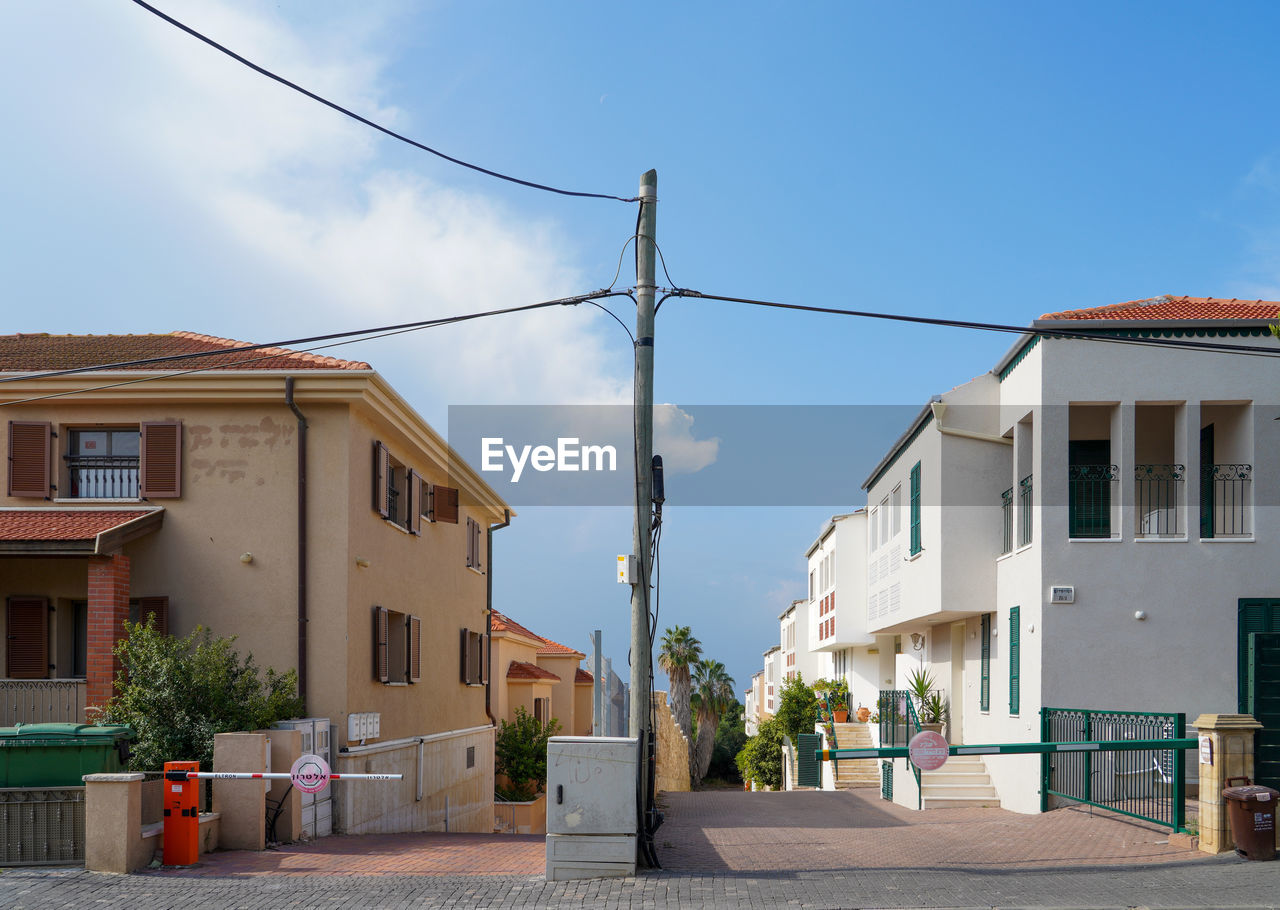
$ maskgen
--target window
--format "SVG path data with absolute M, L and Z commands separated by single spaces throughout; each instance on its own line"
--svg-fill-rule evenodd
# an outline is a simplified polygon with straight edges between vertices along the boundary
M 911 469 L 910 476 L 910 555 L 916 555 L 922 551 L 921 534 L 921 463 L 917 462 Z
M 460 681 L 466 685 L 480 685 L 488 682 L 487 663 L 485 659 L 485 638 L 484 633 L 463 628 L 461 632 L 460 650 Z
M 878 547 L 879 543 L 878 538 L 878 509 L 872 509 L 869 518 L 869 524 L 870 550 L 875 551 Z
M 421 623 L 418 617 L 392 611 L 376 605 L 373 609 L 374 625 L 374 679 L 384 683 L 415 683 L 421 679 Z
M 476 751 L 476 746 L 468 746 L 465 753 L 466 763 L 466 768 L 471 769 L 475 767 Z
M 414 534 L 420 534 L 423 509 L 423 495 L 424 483 L 416 471 L 407 467 L 392 456 L 386 446 L 379 441 L 375 441 L 373 464 L 373 508 L 380 516 Z
M 541 724 L 545 726 L 550 720 L 550 698 L 536 698 L 533 700 L 534 710 L 534 719 Z
M 128 427 L 100 428 L 71 428 L 67 433 L 67 446 L 63 459 L 66 468 L 65 483 L 59 488 L 51 470 L 54 434 L 52 423 L 13 421 L 9 425 L 9 495 L 17 497 L 48 498 L 57 489 L 67 498 L 93 499 L 175 498 L 181 496 L 181 458 L 182 424 L 177 421 L 150 422 Z
M 889 519 L 890 521 L 890 500 L 887 495 L 882 501 L 879 508 L 880 526 L 880 539 L 886 543 L 890 538 Z
M 811 570 L 809 574 L 809 596 L 811 601 L 817 598 L 816 570 Z
M 1019 640 L 1020 608 L 1015 606 L 1010 609 L 1010 623 L 1008 648 L 1009 662 L 1009 709 L 1010 715 L 1018 715 L 1020 707 L 1020 647 Z
M 902 531 L 902 488 L 900 484 L 894 487 L 891 493 L 892 524 L 891 533 L 895 536 Z
M 481 526 L 473 519 L 468 516 L 467 521 L 468 543 L 466 563 L 467 567 L 482 571 L 482 543 Z
M 980 688 L 980 709 L 985 712 L 990 710 L 990 663 L 991 641 L 991 614 L 983 614 L 981 618 L 981 665 Z

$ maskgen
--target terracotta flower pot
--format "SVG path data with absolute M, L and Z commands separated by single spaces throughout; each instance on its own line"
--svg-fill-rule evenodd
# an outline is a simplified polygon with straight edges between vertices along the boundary
M 848 711 L 837 709 L 833 711 L 834 718 L 836 723 L 846 723 L 848 716 Z
M 857 721 L 861 723 L 866 723 L 870 716 L 870 709 L 864 706 L 859 708 L 856 714 Z

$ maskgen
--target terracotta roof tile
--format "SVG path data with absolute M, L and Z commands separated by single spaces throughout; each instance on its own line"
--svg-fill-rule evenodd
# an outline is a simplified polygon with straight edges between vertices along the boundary
M 185 370 L 196 366 L 222 370 L 290 370 L 311 369 L 368 371 L 372 369 L 368 363 L 273 347 L 237 352 L 252 343 L 183 331 L 162 334 L 120 335 L 66 335 L 32 334 L 0 335 L 0 373 L 49 371 L 90 367 L 107 367 L 114 363 L 144 359 L 216 352 L 210 355 L 155 364 L 113 368 L 127 370 Z
M 553 673 L 530 663 L 519 661 L 512 661 L 507 672 L 507 680 L 512 681 L 528 681 L 543 680 L 559 682 L 561 678 Z
M 1041 320 L 1265 320 L 1280 317 L 1280 302 L 1273 301 L 1167 296 L 1138 300 L 1093 308 L 1063 311 L 1042 315 Z
M 542 643 L 536 653 L 541 656 L 559 656 L 585 658 L 584 653 L 534 633 L 526 627 L 496 610 L 491 611 L 491 628 L 493 632 L 510 632 L 522 635 Z
M 577 668 L 575 674 L 575 684 L 594 684 L 594 678 L 591 673 L 581 668 Z
M 559 656 L 584 658 L 585 654 L 577 650 L 544 637 L 542 639 L 545 644 L 536 653 L 541 656 Z
M 0 541 L 67 541 L 92 540 L 99 534 L 157 510 L 144 508 L 103 510 L 66 508 L 68 509 L 0 509 Z

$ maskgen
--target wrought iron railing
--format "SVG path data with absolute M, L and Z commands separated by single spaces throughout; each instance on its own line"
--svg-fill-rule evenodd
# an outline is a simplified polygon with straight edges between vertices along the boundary
M 1181 464 L 1136 464 L 1135 469 L 1135 500 L 1137 512 L 1137 524 L 1136 533 L 1140 536 L 1161 536 L 1178 535 L 1180 531 L 1179 515 L 1183 492 L 1185 466 Z
M 1003 531 L 1001 555 L 1011 553 L 1013 548 L 1013 489 L 1012 487 L 1001 493 L 1002 503 L 1002 515 Z
M 1213 464 L 1202 466 L 1201 487 L 1201 538 L 1247 536 L 1252 533 L 1249 510 L 1249 489 L 1251 482 L 1252 464 Z
M 1160 824 L 1181 832 L 1185 827 L 1185 753 L 1181 749 L 1116 752 L 1098 751 L 1061 752 L 1042 755 L 1041 810 L 1048 810 L 1048 795 L 1056 796 Z M 1045 708 L 1041 710 L 1042 742 L 1081 742 L 1176 739 L 1182 737 L 1186 721 L 1185 714 Z
M 68 470 L 70 485 L 70 498 L 137 498 L 139 494 L 139 460 L 137 456 L 69 455 L 64 457 Z
M 909 690 L 880 690 L 878 700 L 880 747 L 906 747 L 914 735 L 922 731 L 923 727 L 917 716 Z M 919 809 L 922 804 L 922 794 L 919 770 L 912 762 L 907 763 L 915 778 Z
M 85 719 L 85 701 L 86 681 L 82 679 L 0 679 L 0 727 L 14 726 L 18 724 L 45 723 L 83 723 Z
M 1068 494 L 1069 536 L 1075 538 L 1105 538 L 1111 536 L 1111 507 L 1118 470 L 1116 465 L 1070 465 Z
M 1032 494 L 1033 490 L 1033 475 L 1028 475 L 1019 481 L 1019 546 L 1027 546 L 1032 542 L 1033 532 Z

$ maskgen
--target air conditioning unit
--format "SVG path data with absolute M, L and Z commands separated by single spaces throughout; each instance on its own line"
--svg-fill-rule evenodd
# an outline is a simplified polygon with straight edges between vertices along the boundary
M 1053 604 L 1069 604 L 1074 603 L 1075 595 L 1074 586 L 1060 585 L 1056 585 L 1050 587 L 1050 594 L 1049 601 Z

